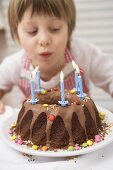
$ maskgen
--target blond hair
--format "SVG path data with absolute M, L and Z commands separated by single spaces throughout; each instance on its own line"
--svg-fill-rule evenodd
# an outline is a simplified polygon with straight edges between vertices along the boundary
M 63 19 L 67 22 L 68 26 L 68 32 L 69 38 L 68 47 L 69 45 L 69 44 L 72 32 L 75 26 L 76 17 L 76 13 L 75 6 L 73 0 L 10 0 L 8 11 L 8 16 L 11 33 L 13 39 L 19 41 L 18 33 L 17 31 L 18 23 L 21 22 L 22 18 L 24 14 L 24 13 L 28 7 L 31 7 L 32 11 L 31 15 L 33 15 L 35 13 L 39 14 L 41 13 L 51 15 L 53 15 L 61 19 Z

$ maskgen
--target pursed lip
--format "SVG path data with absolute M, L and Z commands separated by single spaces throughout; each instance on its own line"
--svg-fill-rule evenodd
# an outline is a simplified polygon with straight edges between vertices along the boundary
M 43 52 L 39 54 L 41 56 L 47 58 L 45 57 L 50 57 L 52 54 L 52 52 Z

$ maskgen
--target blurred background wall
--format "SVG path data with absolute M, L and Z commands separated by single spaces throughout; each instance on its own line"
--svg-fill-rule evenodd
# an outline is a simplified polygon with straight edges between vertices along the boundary
M 77 14 L 77 24 L 76 29 L 73 35 L 73 36 L 77 36 L 83 38 L 85 38 L 96 44 L 98 46 L 105 52 L 106 52 L 110 55 L 107 55 L 113 59 L 113 0 L 73 0 L 76 2 Z M 9 54 L 15 51 L 19 50 L 19 46 L 14 43 L 11 38 L 8 25 L 7 16 L 7 11 L 9 0 L 0 0 L 0 5 L 1 17 L 0 22 L 1 24 L 4 28 L 5 32 L 1 31 L 0 32 L 0 62 L 2 62 L 3 58 L 7 56 Z M 107 94 L 93 85 L 92 83 L 91 85 L 91 93 L 92 97 L 96 103 L 97 104 L 113 111 L 113 99 Z M 14 99 L 15 98 L 17 94 L 20 95 L 20 93 L 17 93 L 18 89 L 14 88 L 12 93 L 8 95 L 3 99 L 6 104 L 10 104 L 15 107 L 19 107 L 20 105 L 19 101 L 13 100 L 10 98 Z
M 85 38 L 94 43 L 98 46 L 105 52 L 109 54 L 108 57 L 112 57 L 112 61 L 113 59 L 113 0 L 73 0 L 76 2 L 77 12 L 77 28 L 75 34 L 76 35 L 79 37 Z M 92 97 L 98 105 L 102 106 L 109 109 L 113 111 L 113 99 L 106 93 L 91 84 L 91 91 Z

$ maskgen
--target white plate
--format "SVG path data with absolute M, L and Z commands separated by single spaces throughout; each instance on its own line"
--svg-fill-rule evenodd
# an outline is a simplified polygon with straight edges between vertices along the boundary
M 103 141 L 99 143 L 95 144 L 92 146 L 75 151 L 57 151 L 59 152 L 49 151 L 45 152 L 43 151 L 33 150 L 29 148 L 27 148 L 23 145 L 19 145 L 15 143 L 15 142 L 10 139 L 10 134 L 9 136 L 8 131 L 11 125 L 17 118 L 17 114 L 16 113 L 14 114 L 9 117 L 2 123 L 1 130 L 1 134 L 2 134 L 1 136 L 4 141 L 5 142 L 11 147 L 16 150 L 21 152 L 24 153 L 32 155 L 42 156 L 47 157 L 63 157 L 79 155 L 84 154 L 100 149 L 104 147 L 113 141 L 113 128 L 112 126 L 111 131 Z M 112 113 L 109 111 L 103 108 L 99 107 L 98 106 L 98 110 L 102 112 L 105 112 L 106 114 L 107 123 L 108 122 L 113 122 L 113 113 Z

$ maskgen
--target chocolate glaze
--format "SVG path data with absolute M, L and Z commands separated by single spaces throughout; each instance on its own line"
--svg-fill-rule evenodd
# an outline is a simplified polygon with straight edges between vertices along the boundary
M 84 100 L 80 100 L 79 96 L 75 94 L 71 94 L 66 90 L 65 89 L 65 94 L 66 100 L 70 101 L 69 102 L 69 105 L 65 107 L 59 106 L 58 102 L 60 99 L 60 92 L 58 89 L 57 91 L 53 89 L 54 90 L 48 91 L 45 95 L 41 94 L 39 95 L 35 93 L 36 98 L 40 101 L 37 104 L 33 105 L 29 102 L 24 102 L 23 106 L 20 111 L 18 116 L 16 130 L 17 135 L 20 135 L 21 139 L 25 140 L 29 140 L 33 142 L 34 144 L 43 146 L 44 145 L 55 148 L 59 148 L 64 147 L 70 145 L 81 144 L 88 139 L 94 139 L 95 135 L 98 134 L 99 130 L 102 130 L 101 122 L 98 111 L 94 103 L 90 98 L 86 96 Z M 51 114 L 55 116 L 55 120 L 50 122 L 49 117 L 50 113 Z M 41 104 L 45 104 L 43 103 L 48 104 L 48 107 L 45 107 Z

